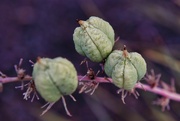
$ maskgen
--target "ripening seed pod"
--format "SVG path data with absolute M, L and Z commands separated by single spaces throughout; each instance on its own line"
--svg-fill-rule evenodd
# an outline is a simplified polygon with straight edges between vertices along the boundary
M 104 69 L 106 74 L 110 77 L 112 78 L 114 84 L 118 87 L 129 91 L 134 88 L 135 84 L 144 77 L 145 74 L 147 69 L 145 60 L 144 60 L 142 56 L 136 52 L 134 52 L 128 53 L 127 50 L 122 51 L 120 50 L 114 50 L 108 57 L 105 63 Z
M 114 45 L 114 31 L 110 24 L 102 19 L 97 17 L 92 16 L 87 20 L 86 21 L 80 20 L 78 22 L 80 25 L 80 27 L 77 27 L 74 31 L 73 38 L 75 46 L 76 51 L 80 54 L 84 56 L 87 56 L 91 61 L 96 62 L 100 62 L 108 56 L 111 52 Z
M 35 86 L 37 90 L 44 99 L 48 102 L 55 102 L 59 100 L 63 95 L 69 95 L 73 93 L 76 89 L 78 85 L 77 73 L 72 63 L 66 59 L 64 58 L 59 57 L 54 59 L 44 58 L 39 58 L 37 62 L 34 65 L 33 69 L 33 73 L 32 75 L 34 80 Z

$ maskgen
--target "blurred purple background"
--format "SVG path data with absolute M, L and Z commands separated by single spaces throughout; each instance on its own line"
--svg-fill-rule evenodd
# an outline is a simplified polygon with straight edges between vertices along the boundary
M 84 58 L 75 51 L 72 36 L 74 30 L 78 25 L 75 19 L 81 19 L 85 20 L 92 16 L 97 16 L 102 18 L 109 22 L 115 30 L 116 38 L 120 35 L 120 40 L 116 43 L 115 47 L 121 49 L 125 43 L 129 51 L 136 51 L 142 54 L 145 58 L 148 64 L 148 71 L 154 69 L 157 74 L 162 73 L 162 80 L 169 83 L 171 78 L 175 79 L 177 93 L 180 92 L 180 56 L 179 52 L 180 48 L 180 0 L 106 0 L 41 0 L 19 0 L 15 1 L 11 0 L 0 0 L 0 70 L 9 76 L 15 76 L 14 65 L 18 63 L 20 58 L 24 58 L 23 66 L 26 70 L 27 73 L 31 75 L 32 69 L 31 65 L 27 60 L 31 60 L 35 62 L 37 57 L 48 57 L 53 58 L 59 56 L 65 57 L 73 62 L 79 74 L 84 75 L 86 74 L 86 65 L 79 65 Z M 180 120 L 180 107 L 179 102 L 171 101 L 171 110 L 169 111 L 162 112 L 159 106 L 152 105 L 152 101 L 156 99 L 157 95 L 151 93 L 138 90 L 141 95 L 137 101 L 133 96 L 129 96 L 125 99 L 126 103 L 125 105 L 122 103 L 120 95 L 116 94 L 117 87 L 111 84 L 102 84 L 91 97 L 89 94 L 78 94 L 77 90 L 74 95 L 78 102 L 74 102 L 68 97 L 66 97 L 68 108 L 74 117 L 68 117 L 65 113 L 61 100 L 56 103 L 51 110 L 43 116 L 39 116 L 43 110 L 40 107 L 46 103 L 42 98 L 41 100 L 32 102 L 23 100 L 22 91 L 14 88 L 22 83 L 12 83 L 4 85 L 4 89 L 2 93 L 0 93 L 0 121 L 131 121 L 135 120 L 142 121 L 175 121 Z M 90 63 L 90 66 L 96 71 L 100 69 L 99 65 L 94 63 Z

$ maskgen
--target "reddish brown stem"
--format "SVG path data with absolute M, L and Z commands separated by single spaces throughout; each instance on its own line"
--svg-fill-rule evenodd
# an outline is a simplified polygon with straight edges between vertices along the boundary
M 7 83 L 19 81 L 28 81 L 32 80 L 32 77 L 28 75 L 27 75 L 22 79 L 17 78 L 19 77 L 4 77 L 6 78 L 0 77 L 0 83 L 4 83 L 2 84 Z
M 152 88 L 152 87 L 146 84 L 138 83 L 135 86 L 135 88 L 137 88 L 151 92 L 157 94 L 161 95 L 170 99 L 176 101 L 180 102 L 180 94 L 171 92 L 158 87 L 156 87 Z M 6 77 L 4 78 L 0 77 L 0 82 L 4 84 L 5 83 L 20 81 L 22 81 L 22 80 L 21 80 L 17 77 Z M 95 81 L 101 83 L 112 83 L 112 79 L 110 78 L 96 77 Z M 93 81 L 88 78 L 88 77 L 78 76 L 78 80 L 85 81 Z M 29 81 L 33 79 L 32 78 L 31 76 L 26 76 L 23 78 L 23 81 Z

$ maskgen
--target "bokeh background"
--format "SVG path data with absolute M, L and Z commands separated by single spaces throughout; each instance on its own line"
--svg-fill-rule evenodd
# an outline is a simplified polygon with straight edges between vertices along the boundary
M 148 72 L 153 68 L 157 74 L 162 74 L 161 80 L 170 83 L 171 78 L 175 79 L 176 92 L 180 92 L 180 18 L 180 0 L 15 0 L 0 0 L 0 70 L 9 76 L 16 76 L 14 65 L 18 63 L 20 58 L 25 59 L 22 66 L 26 69 L 26 73 L 31 75 L 32 69 L 31 64 L 27 61 L 31 60 L 35 62 L 37 57 L 48 57 L 52 58 L 60 56 L 65 57 L 73 62 L 77 70 L 79 75 L 85 75 L 87 70 L 85 65 L 79 65 L 84 58 L 75 51 L 72 36 L 74 30 L 78 25 L 75 19 L 81 19 L 85 20 L 92 16 L 97 16 L 102 18 L 109 22 L 115 30 L 116 38 L 120 36 L 120 40 L 116 43 L 115 48 L 122 49 L 124 43 L 129 51 L 136 51 L 142 54 L 148 64 Z M 4 84 L 4 89 L 2 93 L 0 93 L 0 121 L 137 121 L 180 121 L 180 102 L 170 101 L 171 110 L 169 111 L 162 112 L 159 106 L 152 105 L 152 101 L 157 99 L 157 95 L 140 90 L 137 90 L 141 95 L 137 101 L 133 96 L 129 96 L 125 99 L 126 103 L 125 105 L 122 103 L 120 95 L 115 94 L 118 88 L 111 84 L 101 84 L 94 94 L 91 96 L 88 94 L 78 94 L 78 90 L 73 94 L 77 100 L 77 102 L 73 102 L 69 97 L 66 97 L 67 105 L 73 117 L 68 117 L 65 112 L 61 100 L 56 103 L 51 110 L 43 116 L 39 116 L 44 109 L 39 108 L 46 103 L 42 98 L 38 101 L 36 100 L 32 103 L 29 101 L 23 100 L 23 91 L 14 88 L 22 83 L 18 82 L 14 83 Z M 89 66 L 91 67 L 97 72 L 100 68 L 99 64 L 89 62 Z

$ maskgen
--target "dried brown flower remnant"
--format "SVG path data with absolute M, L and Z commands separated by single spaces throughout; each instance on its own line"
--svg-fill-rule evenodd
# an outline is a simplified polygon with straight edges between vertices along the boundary
M 36 87 L 35 89 L 34 81 L 31 80 L 27 85 L 26 83 L 27 89 L 25 93 L 23 93 L 25 101 L 26 99 L 27 101 L 29 97 L 30 98 L 31 93 L 33 92 L 33 96 L 31 100 L 32 103 L 35 97 L 39 100 L 39 98 L 37 94 Z
M 84 63 L 86 63 L 87 71 L 86 75 L 81 78 L 80 81 L 79 85 L 83 85 L 82 86 L 79 92 L 80 93 L 84 93 L 82 92 L 88 93 L 89 93 L 89 91 L 91 96 L 95 91 L 99 85 L 99 82 L 96 82 L 95 79 L 98 74 L 100 71 L 99 71 L 95 74 L 94 70 L 93 69 L 88 67 L 88 62 L 86 59 L 82 61 L 80 65 Z M 86 77 L 87 77 L 92 81 L 86 82 L 80 82 Z
M 164 97 L 158 98 L 155 102 L 154 100 L 153 104 L 158 105 L 160 105 L 162 107 L 162 111 L 165 111 L 165 109 L 170 110 L 170 105 L 169 107 L 170 99 L 168 97 L 162 96 Z M 161 80 L 160 84 L 162 87 L 164 89 L 171 92 L 176 92 L 174 81 L 174 79 L 171 79 L 171 85 L 169 85 L 166 83 L 162 81 Z
M 153 88 L 158 86 L 160 80 L 161 74 L 157 74 L 156 76 L 153 69 L 151 69 L 151 74 L 149 74 L 147 73 L 144 78 L 149 85 Z
M 30 97 L 31 99 L 31 101 L 32 103 L 35 97 L 39 100 L 39 98 L 37 94 L 36 88 L 35 87 L 34 82 L 32 79 L 31 81 L 24 85 L 23 85 L 15 87 L 17 89 L 18 88 L 22 88 L 22 86 L 23 86 L 24 89 L 26 87 L 27 88 L 26 92 L 23 93 L 24 98 L 22 99 L 28 100 Z M 33 97 L 31 98 L 31 93 L 33 93 Z
M 21 67 L 23 61 L 22 57 L 19 62 L 18 67 L 16 64 L 14 67 L 17 74 L 17 76 L 19 79 L 23 79 L 25 75 L 25 70 L 22 68 Z
M 17 76 L 20 80 L 24 79 L 25 75 L 25 70 L 22 68 L 21 67 L 23 61 L 22 57 L 19 62 L 18 66 L 16 65 L 14 65 L 14 66 Z M 24 88 L 24 83 L 22 80 L 21 85 L 21 90 L 25 89 Z
M 136 99 L 138 99 L 138 95 L 139 97 L 140 95 L 135 89 L 136 88 L 134 88 L 130 90 L 126 90 L 122 89 L 117 90 L 117 94 L 118 94 L 122 93 L 121 98 L 122 102 L 125 104 L 126 104 L 124 99 L 125 99 L 127 95 L 129 95 L 133 94 Z

